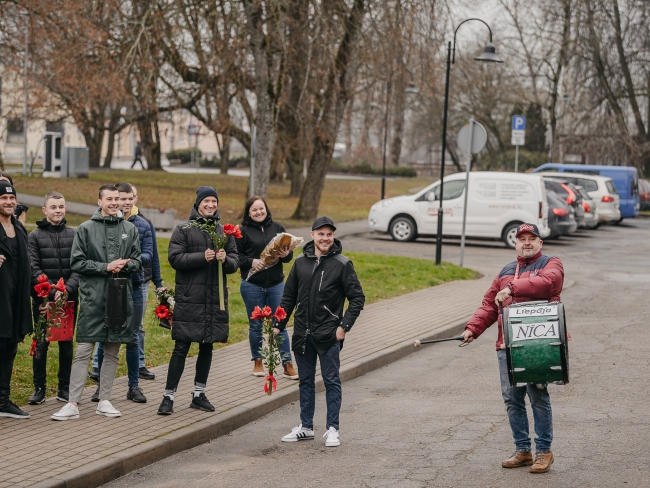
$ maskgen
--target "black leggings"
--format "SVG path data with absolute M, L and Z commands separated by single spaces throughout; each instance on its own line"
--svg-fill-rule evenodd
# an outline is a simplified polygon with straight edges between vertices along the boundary
M 191 343 L 182 341 L 176 341 L 174 349 L 172 353 L 169 365 L 166 386 L 166 390 L 171 391 L 176 391 L 179 382 L 184 370 L 186 359 Z M 199 343 L 199 352 L 196 364 L 196 371 L 194 381 L 195 385 L 204 386 L 206 385 L 212 361 L 213 343 Z
M 11 384 L 11 380 L 14 361 L 17 353 L 18 344 L 5 339 L 0 339 L 0 405 L 4 405 L 9 401 Z

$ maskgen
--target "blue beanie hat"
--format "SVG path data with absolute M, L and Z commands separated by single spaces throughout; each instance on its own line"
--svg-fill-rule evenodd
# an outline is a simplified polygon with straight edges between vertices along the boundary
M 203 199 L 212 196 L 216 198 L 218 203 L 218 194 L 214 187 L 206 186 L 202 186 L 197 189 L 196 194 L 196 198 L 195 205 L 197 209 Z

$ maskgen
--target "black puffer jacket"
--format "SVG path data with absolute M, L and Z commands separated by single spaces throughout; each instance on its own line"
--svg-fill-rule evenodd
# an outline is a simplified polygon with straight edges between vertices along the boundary
M 214 245 L 206 233 L 195 227 L 188 227 L 189 220 L 178 225 L 173 231 L 169 246 L 168 257 L 171 266 L 176 270 L 175 299 L 172 333 L 172 339 L 181 341 L 202 343 L 227 342 L 229 331 L 228 295 L 226 274 L 236 273 L 238 266 L 237 250 L 234 237 L 229 236 L 225 248 L 227 255 L 222 267 L 226 310 L 220 311 L 218 289 L 218 267 L 216 259 L 207 264 L 204 253 L 209 248 L 214 250 Z M 193 206 L 189 221 L 207 219 L 199 214 L 197 209 Z M 219 232 L 223 232 L 223 226 L 219 224 Z M 218 211 L 214 218 L 219 219 Z
M 259 259 L 261 253 L 269 242 L 279 233 L 285 232 L 285 228 L 280 224 L 273 221 L 270 213 L 263 222 L 257 222 L 253 220 L 248 216 L 243 220 L 241 228 L 242 238 L 236 240 L 237 248 L 239 256 L 239 264 L 242 280 L 246 280 L 254 259 Z M 283 263 L 289 263 L 293 257 L 293 250 L 289 255 L 282 259 L 275 265 L 266 270 L 255 273 L 248 282 L 264 288 L 269 288 L 279 284 L 284 280 Z
M 303 249 L 303 254 L 296 259 L 287 279 L 281 303 L 287 314 L 287 318 L 276 325 L 283 331 L 291 315 L 295 310 L 292 349 L 296 354 L 304 354 L 308 335 L 311 335 L 319 352 L 324 354 L 336 341 L 336 330 L 340 325 L 346 332 L 350 330 L 363 308 L 365 296 L 351 261 L 341 254 L 342 248 L 340 241 L 334 238 L 334 243 L 328 254 L 321 256 L 319 260 L 314 253 L 314 241 L 307 243 Z M 347 310 L 343 312 L 344 304 L 346 297 L 349 302 Z
M 37 278 L 42 274 L 46 274 L 51 285 L 55 285 L 59 278 L 63 278 L 69 295 L 68 300 L 76 302 L 78 297 L 79 275 L 71 270 L 70 263 L 71 250 L 75 235 L 75 230 L 66 226 L 65 218 L 59 225 L 52 225 L 46 218 L 37 222 L 37 229 L 30 233 L 28 239 L 28 248 L 31 266 L 32 297 L 38 297 L 32 287 L 37 284 Z M 50 299 L 54 300 L 55 289 L 50 294 Z

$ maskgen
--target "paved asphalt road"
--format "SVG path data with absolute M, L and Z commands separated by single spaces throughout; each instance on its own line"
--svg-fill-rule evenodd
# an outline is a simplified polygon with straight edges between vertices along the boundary
M 300 421 L 297 402 L 212 442 L 142 469 L 107 485 L 113 487 L 221 486 L 226 487 L 278 486 L 287 487 L 320 486 L 347 487 L 474 487 L 496 486 L 585 487 L 650 486 L 650 443 L 648 335 L 650 268 L 650 219 L 639 219 L 628 224 L 581 233 L 576 237 L 548 243 L 544 252 L 563 258 L 568 287 L 561 296 L 566 306 L 568 325 L 574 339 L 571 344 L 571 383 L 566 386 L 551 385 L 555 435 L 553 449 L 556 460 L 549 474 L 530 475 L 526 468 L 505 471 L 499 464 L 515 450 L 500 393 L 495 349 L 496 327 L 468 347 L 459 349 L 454 342 L 434 345 L 395 363 L 344 384 L 344 402 L 341 417 L 341 448 L 325 448 L 323 440 L 325 404 L 323 393 L 318 396 L 316 419 L 316 440 L 287 444 L 279 439 Z M 376 235 L 344 237 L 344 249 L 434 257 L 433 240 L 399 245 Z M 466 257 L 467 265 L 494 275 L 514 254 L 498 245 L 470 245 Z M 454 243 L 444 246 L 443 259 L 457 262 L 459 247 Z

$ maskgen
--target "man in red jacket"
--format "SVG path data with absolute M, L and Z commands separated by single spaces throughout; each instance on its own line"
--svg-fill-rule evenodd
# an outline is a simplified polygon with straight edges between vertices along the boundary
M 512 387 L 509 383 L 501 321 L 498 304 L 505 306 L 510 304 L 537 300 L 560 301 L 560 293 L 563 287 L 564 271 L 560 259 L 543 255 L 541 251 L 543 243 L 536 225 L 523 223 L 519 227 L 516 236 L 517 260 L 506 265 L 495 279 L 483 299 L 481 306 L 467 324 L 464 332 L 465 342 L 471 342 L 498 320 L 498 339 L 496 345 L 499 366 L 502 395 L 506 406 L 516 450 L 513 455 L 502 463 L 502 467 L 507 468 L 530 466 L 530 473 L 544 473 L 548 471 L 554 459 L 550 449 L 553 435 L 552 420 L 552 412 L 547 385 L 530 384 Z M 536 436 L 536 456 L 533 462 L 525 400 L 528 393 L 533 413 Z

